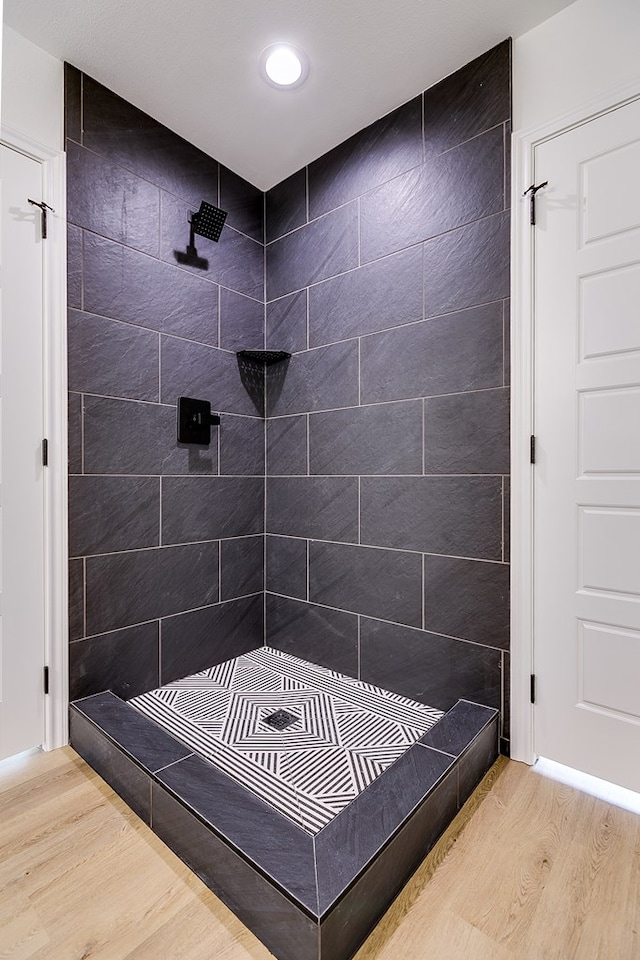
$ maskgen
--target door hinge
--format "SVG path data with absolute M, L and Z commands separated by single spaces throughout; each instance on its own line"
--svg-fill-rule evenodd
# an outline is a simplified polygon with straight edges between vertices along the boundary
M 530 677 L 530 702 L 535 705 L 536 702 L 536 677 L 533 673 Z
M 42 466 L 49 466 L 48 438 L 44 438 L 42 442 Z
M 44 665 L 44 693 L 45 695 L 49 694 L 49 667 Z
M 538 191 L 548 186 L 548 180 L 538 185 L 532 185 L 524 191 L 523 196 L 529 195 L 530 203 L 530 223 L 532 226 L 536 224 L 536 195 Z
M 39 202 L 28 198 L 27 202 L 31 205 L 39 208 L 41 212 L 41 239 L 47 239 L 47 211 L 56 212 L 53 208 L 44 202 Z
M 530 435 L 530 463 L 535 465 L 536 461 L 536 439 L 535 435 Z

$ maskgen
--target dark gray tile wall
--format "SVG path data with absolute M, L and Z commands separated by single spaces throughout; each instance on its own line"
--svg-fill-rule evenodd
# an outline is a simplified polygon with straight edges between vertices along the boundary
M 65 70 L 68 189 L 70 505 L 70 686 L 72 699 L 109 689 L 126 698 L 263 643 L 265 426 L 241 381 L 234 351 L 264 345 L 264 292 L 263 193 L 91 79 L 68 65 Z M 222 419 L 207 448 L 176 443 L 176 400 L 181 394 L 209 400 Z M 201 268 L 179 262 L 190 236 L 186 215 L 204 199 L 229 212 L 219 244 L 197 238 Z
M 506 41 L 270 190 L 266 198 L 266 344 L 294 353 L 276 392 L 267 390 L 267 639 L 270 644 L 447 709 L 461 696 L 496 708 L 507 704 L 508 597 L 509 347 L 509 149 L 511 101 L 510 41 Z

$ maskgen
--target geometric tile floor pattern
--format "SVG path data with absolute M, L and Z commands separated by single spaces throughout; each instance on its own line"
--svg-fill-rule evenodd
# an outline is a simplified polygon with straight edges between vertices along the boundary
M 444 715 L 441 711 L 269 647 L 256 650 L 127 701 L 193 750 L 229 775 L 310 834 L 316 834 L 368 786 Z M 296 719 L 282 731 L 266 723 L 264 719 L 283 709 Z

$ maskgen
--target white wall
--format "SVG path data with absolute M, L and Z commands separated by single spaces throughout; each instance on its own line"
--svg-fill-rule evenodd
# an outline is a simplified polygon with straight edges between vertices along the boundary
M 530 130 L 573 111 L 610 92 L 636 80 L 640 94 L 640 0 L 579 0 L 516 40 L 514 44 L 514 130 Z
M 53 150 L 63 150 L 63 63 L 26 39 L 5 25 L 2 40 L 1 124 Z

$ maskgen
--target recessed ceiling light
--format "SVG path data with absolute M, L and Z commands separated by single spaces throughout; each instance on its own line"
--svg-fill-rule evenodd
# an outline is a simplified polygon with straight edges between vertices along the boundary
M 266 81 L 275 87 L 292 89 L 301 85 L 308 75 L 308 61 L 306 56 L 300 49 L 289 43 L 276 43 L 270 45 L 261 52 L 260 63 L 261 73 Z

